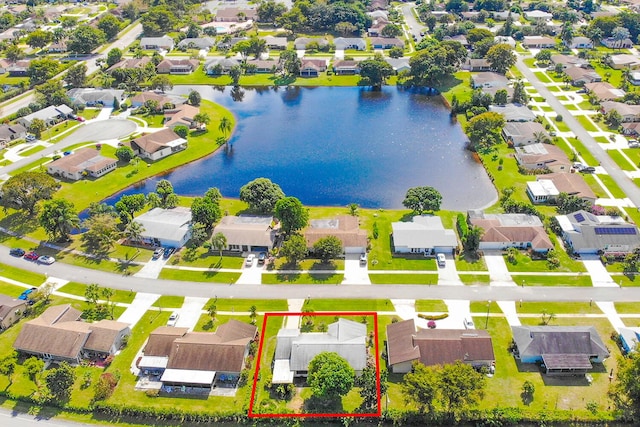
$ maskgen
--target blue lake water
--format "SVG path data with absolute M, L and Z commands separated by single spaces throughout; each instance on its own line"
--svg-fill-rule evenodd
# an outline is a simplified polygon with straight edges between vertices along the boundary
M 126 190 L 127 194 L 153 191 L 158 180 L 169 179 L 179 195 L 200 196 L 210 187 L 218 187 L 225 197 L 238 197 L 240 187 L 257 177 L 266 177 L 281 186 L 285 194 L 297 197 L 306 205 L 344 206 L 352 202 L 368 208 L 400 208 L 408 187 L 432 185 L 443 194 L 443 208 L 458 210 L 483 207 L 493 202 L 497 195 L 484 169 L 464 147 L 466 138 L 460 126 L 451 122 L 448 109 L 439 96 L 429 96 L 423 92 L 386 87 L 380 92 L 354 87 L 284 88 L 242 89 L 242 94 L 227 88 L 176 86 L 172 92 L 186 95 L 192 88 L 199 90 L 203 99 L 209 99 L 230 109 L 237 119 L 237 127 L 230 141 L 231 147 L 228 153 L 223 149 L 208 157 Z M 210 123 L 211 128 L 217 127 L 217 123 Z

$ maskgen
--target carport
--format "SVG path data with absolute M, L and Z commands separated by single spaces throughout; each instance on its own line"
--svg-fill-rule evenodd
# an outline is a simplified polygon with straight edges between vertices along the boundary
M 547 375 L 554 376 L 564 376 L 583 375 L 589 372 L 593 367 L 587 354 L 543 354 L 542 358 Z
M 181 386 L 193 388 L 208 389 L 212 388 L 216 372 L 216 371 L 189 370 L 179 369 L 166 369 L 161 378 L 161 382 L 166 386 Z

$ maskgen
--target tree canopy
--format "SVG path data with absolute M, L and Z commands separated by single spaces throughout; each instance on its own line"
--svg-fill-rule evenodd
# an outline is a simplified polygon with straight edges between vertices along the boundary
M 374 58 L 365 60 L 360 62 L 360 79 L 357 85 L 366 86 L 371 86 L 375 88 L 379 88 L 386 83 L 386 79 L 392 75 L 394 71 L 390 64 L 386 62 L 381 54 L 376 54 Z
M 313 358 L 309 364 L 307 381 L 311 388 L 315 396 L 328 399 L 334 399 L 345 395 L 353 388 L 354 384 L 355 372 L 348 362 L 338 354 L 334 352 L 322 352 Z
M 79 227 L 80 220 L 73 204 L 65 199 L 54 199 L 44 203 L 39 218 L 40 225 L 44 228 L 48 235 L 54 240 L 68 240 L 68 236 L 73 228 Z
M 4 201 L 9 206 L 18 209 L 22 209 L 27 211 L 31 215 L 35 212 L 38 201 L 50 199 L 55 192 L 59 188 L 59 184 L 48 174 L 40 172 L 23 172 L 8 179 L 2 188 Z
M 406 208 L 410 209 L 417 214 L 421 214 L 426 211 L 438 211 L 440 208 L 442 197 L 440 193 L 435 188 L 427 186 L 422 187 L 414 187 L 409 189 L 406 194 L 403 204 Z
M 313 252 L 325 263 L 329 261 L 338 257 L 343 252 L 342 243 L 336 236 L 327 236 L 320 239 L 314 243 L 313 248 Z
M 483 146 L 490 146 L 501 143 L 503 141 L 501 133 L 505 123 L 505 119 L 501 114 L 494 112 L 486 112 L 473 117 L 467 124 L 465 130 L 470 140 L 472 146 L 476 149 Z
M 284 197 L 284 194 L 280 187 L 267 178 L 257 178 L 240 188 L 240 200 L 247 203 L 252 211 L 268 214 L 272 213 L 277 202 Z
M 307 225 L 309 217 L 309 212 L 302 204 L 299 199 L 292 197 L 284 197 L 276 202 L 274 209 L 274 216 L 280 220 L 282 229 L 286 234 L 290 234 L 305 227 Z

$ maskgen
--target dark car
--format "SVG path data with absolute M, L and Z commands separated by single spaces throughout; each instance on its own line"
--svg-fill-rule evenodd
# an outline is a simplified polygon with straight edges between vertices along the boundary
M 26 259 L 32 261 L 37 261 L 40 256 L 35 252 L 31 251 L 33 252 L 30 252 L 25 255 L 24 254 L 24 259 Z
M 167 259 L 174 253 L 175 249 L 176 248 L 171 247 L 167 247 L 164 249 L 163 258 L 166 259 Z
M 11 249 L 10 250 L 10 255 L 18 257 L 21 257 L 25 255 L 25 251 L 23 249 L 19 248 L 13 248 Z
M 266 261 L 267 256 L 266 252 L 260 252 L 258 256 L 258 265 L 263 265 Z
M 583 168 L 579 171 L 582 173 L 595 173 L 596 170 L 595 167 L 590 166 L 588 167 Z

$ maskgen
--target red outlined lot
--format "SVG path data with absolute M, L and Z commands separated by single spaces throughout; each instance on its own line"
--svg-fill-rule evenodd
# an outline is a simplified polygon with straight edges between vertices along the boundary
M 377 312 L 318 312 L 308 313 L 300 312 L 296 313 L 286 312 L 281 313 L 265 313 L 263 323 L 256 364 L 256 370 L 254 375 L 248 414 L 248 418 L 319 418 L 362 417 L 380 417 L 381 413 L 380 370 L 378 335 L 378 321 Z M 254 412 L 254 407 L 260 369 L 262 369 L 262 362 L 265 339 L 265 335 L 269 318 L 282 317 L 287 317 L 290 316 L 325 316 L 329 317 L 342 316 L 373 316 L 374 346 L 376 370 L 377 406 L 377 411 L 374 413 L 258 413 Z

